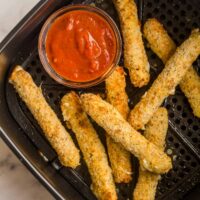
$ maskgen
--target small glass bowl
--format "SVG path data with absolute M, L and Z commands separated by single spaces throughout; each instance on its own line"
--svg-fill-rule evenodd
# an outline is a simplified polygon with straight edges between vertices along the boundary
M 52 14 L 46 21 L 43 26 L 40 33 L 39 38 L 38 46 L 39 56 L 42 64 L 47 73 L 56 81 L 59 83 L 69 87 L 76 88 L 85 88 L 93 86 L 98 84 L 102 82 L 113 72 L 115 68 L 118 64 L 121 54 L 122 44 L 122 42 L 119 30 L 117 26 L 113 20 L 107 13 L 100 9 L 92 6 L 86 5 L 72 5 L 60 9 Z M 113 30 L 116 42 L 116 52 L 113 63 L 111 65 L 105 73 L 99 77 L 93 80 L 85 82 L 77 82 L 69 80 L 59 75 L 53 68 L 50 64 L 47 57 L 45 44 L 48 31 L 55 19 L 64 14 L 71 11 L 75 11 L 76 10 L 84 10 L 98 14 L 99 16 L 104 18 L 108 23 L 112 29 Z

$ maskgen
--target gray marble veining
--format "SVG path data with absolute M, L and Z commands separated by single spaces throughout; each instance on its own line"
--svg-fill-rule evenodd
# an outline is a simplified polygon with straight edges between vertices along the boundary
M 53 200 L 53 197 L 46 190 L 33 176 L 20 162 L 7 146 L 4 144 L 2 140 L 0 140 L 0 200 L 44 200 L 48 199 L 49 200 Z

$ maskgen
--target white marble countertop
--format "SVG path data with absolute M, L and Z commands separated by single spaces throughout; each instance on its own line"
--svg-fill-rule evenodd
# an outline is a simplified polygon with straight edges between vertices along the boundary
M 54 199 L 50 194 L 20 162 L 16 157 L 0 138 L 0 200 L 52 200 Z M 0 0 L 1 9 L 0 10 L 0 42 L 15 25 L 39 0 Z

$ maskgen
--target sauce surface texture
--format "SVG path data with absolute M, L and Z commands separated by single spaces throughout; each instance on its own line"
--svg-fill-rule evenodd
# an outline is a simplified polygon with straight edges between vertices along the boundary
M 81 82 L 85 82 L 93 80 L 99 77 L 107 71 L 111 66 L 113 62 L 115 56 L 116 50 L 116 39 L 113 31 L 111 27 L 107 21 L 102 17 L 97 14 L 87 11 L 71 11 L 60 16 L 54 21 L 48 31 L 45 46 L 46 44 L 46 51 L 48 60 L 50 64 L 53 68 L 60 76 L 72 81 Z

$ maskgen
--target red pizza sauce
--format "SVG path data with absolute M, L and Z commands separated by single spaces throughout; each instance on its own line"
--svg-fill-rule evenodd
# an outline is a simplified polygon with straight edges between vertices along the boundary
M 60 16 L 54 21 L 48 31 L 46 40 L 45 44 L 47 57 L 50 64 L 57 74 L 66 79 L 77 82 L 85 82 L 93 80 L 99 77 L 105 73 L 111 66 L 114 60 L 116 52 L 116 40 L 114 32 L 108 22 L 104 18 L 97 14 L 87 11 L 79 10 L 77 11 L 71 11 Z

